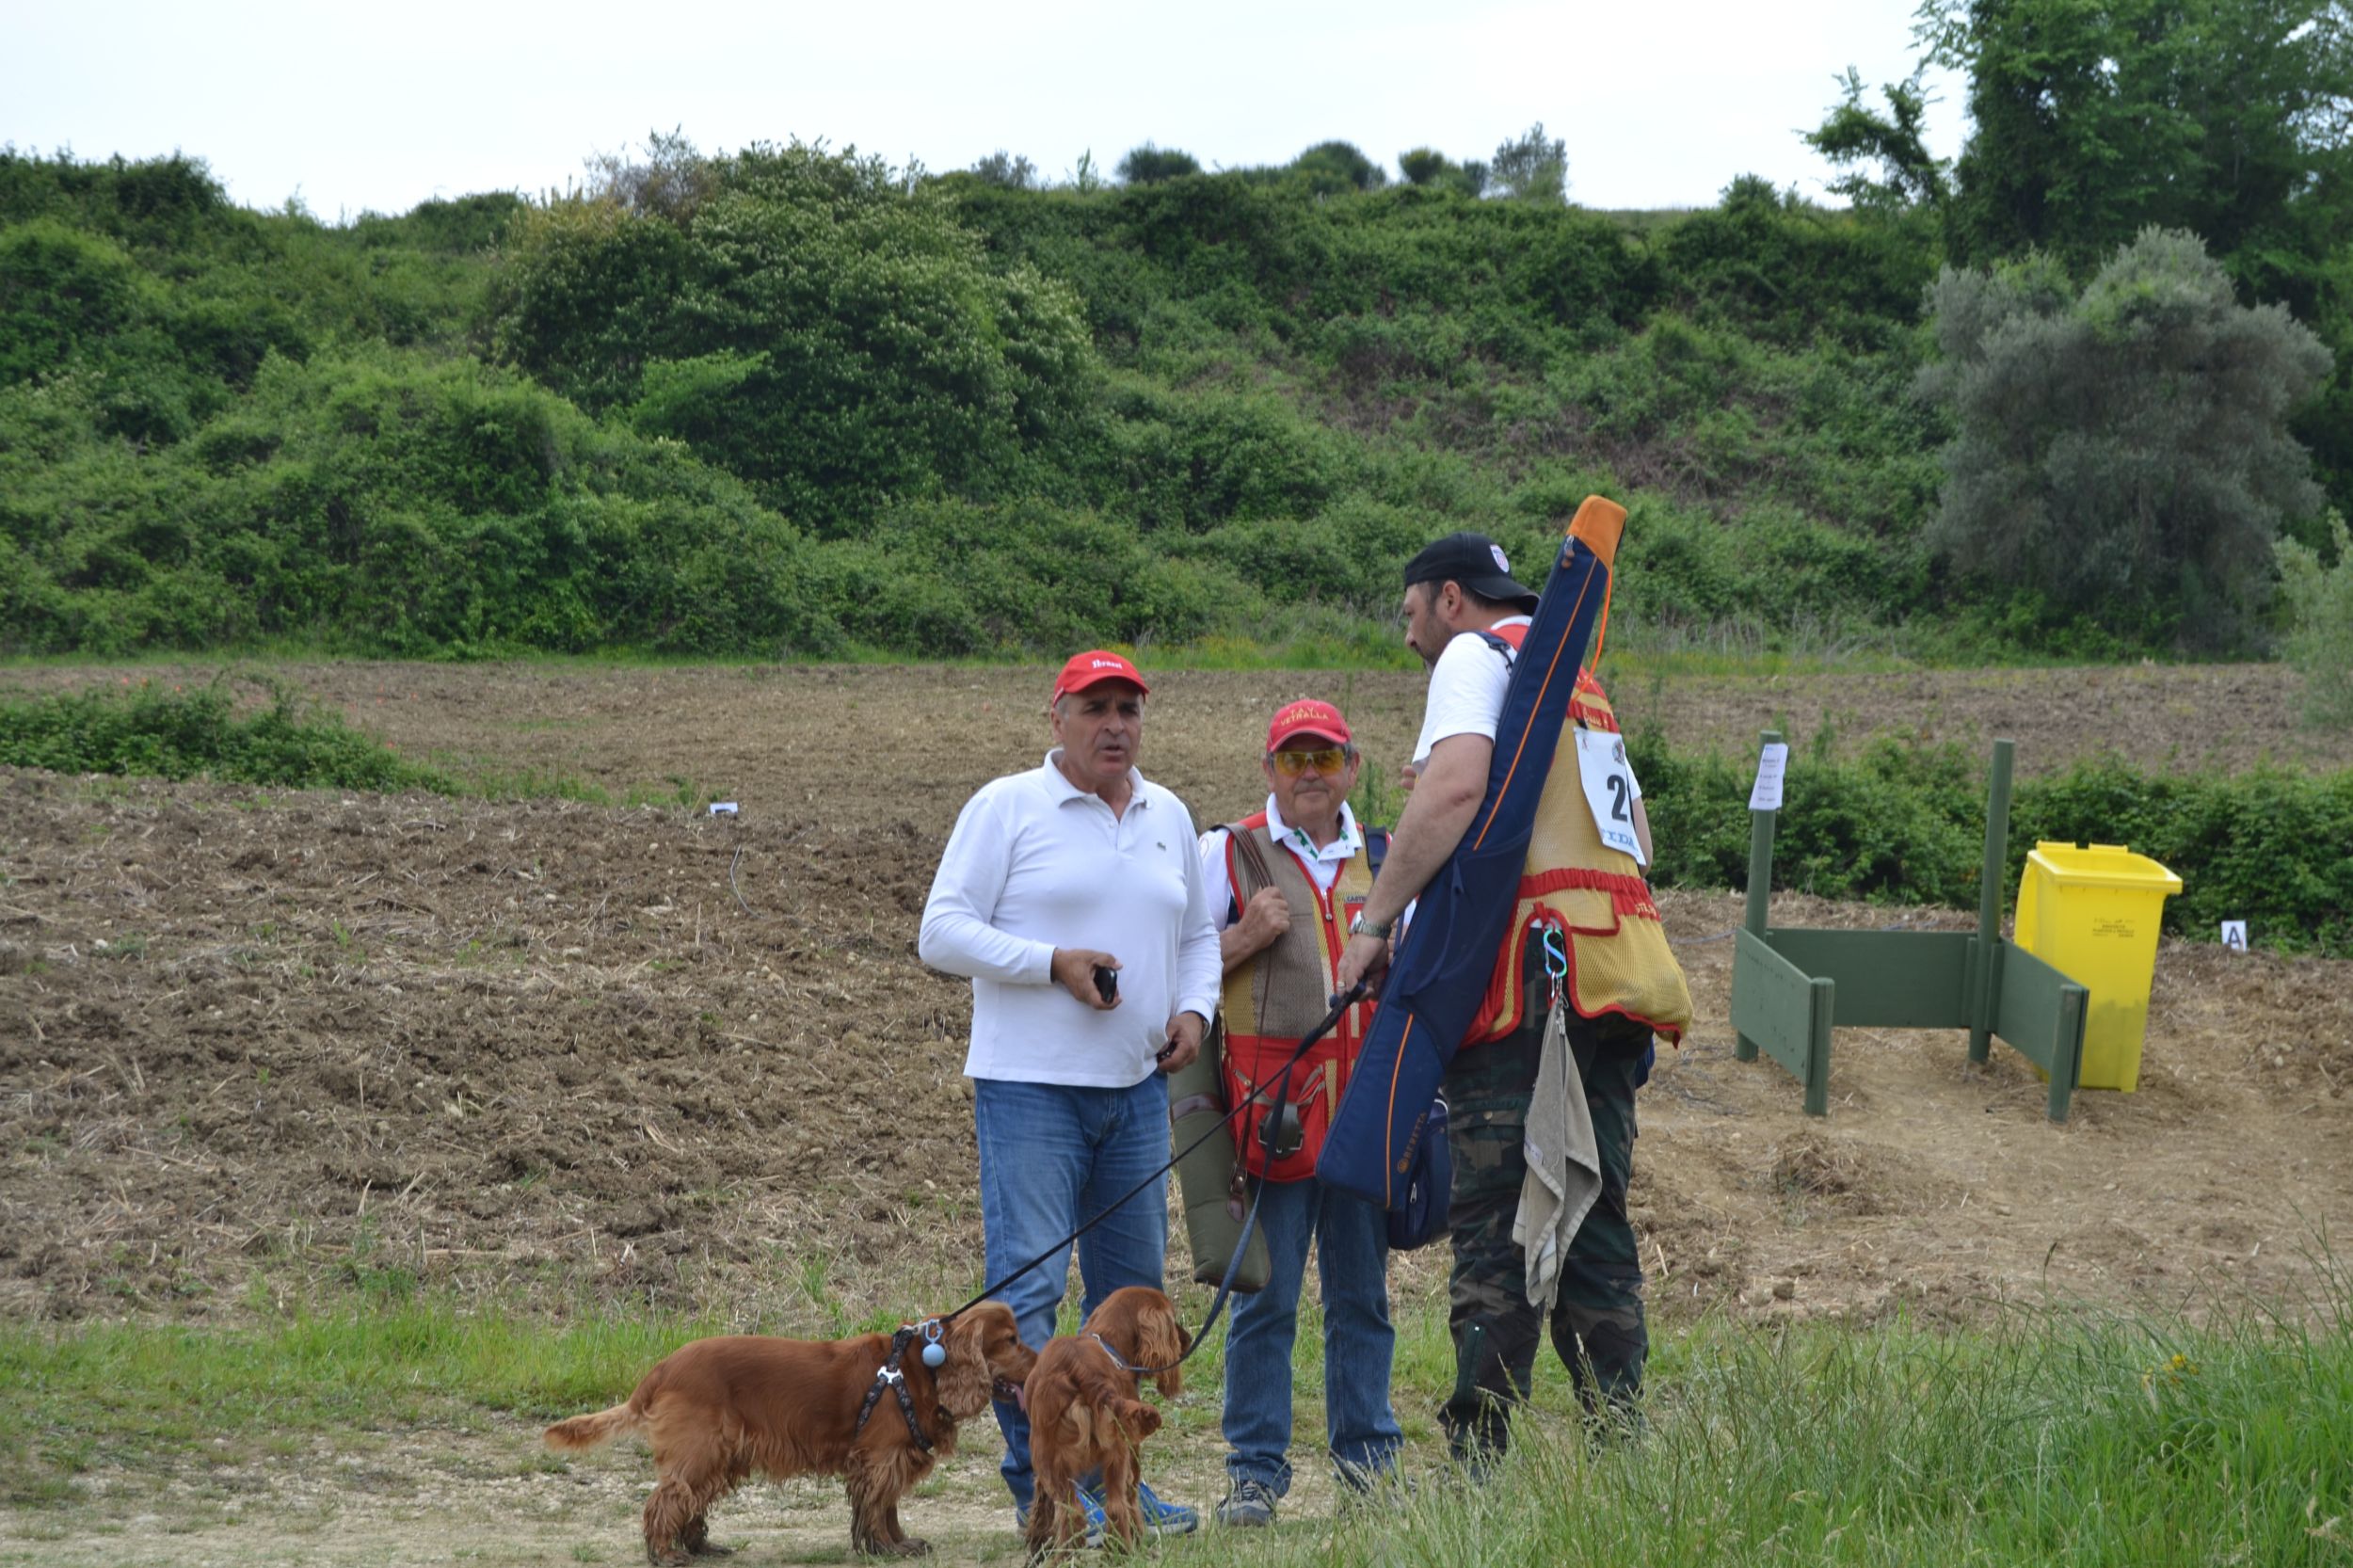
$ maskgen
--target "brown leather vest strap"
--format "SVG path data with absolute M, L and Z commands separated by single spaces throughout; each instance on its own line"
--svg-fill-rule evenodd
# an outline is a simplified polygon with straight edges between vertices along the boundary
M 1237 823 L 1225 824 L 1223 828 L 1257 882 L 1261 887 L 1272 886 L 1274 880 L 1273 872 L 1260 850 L 1254 831 Z M 1238 911 L 1241 901 L 1237 899 Z

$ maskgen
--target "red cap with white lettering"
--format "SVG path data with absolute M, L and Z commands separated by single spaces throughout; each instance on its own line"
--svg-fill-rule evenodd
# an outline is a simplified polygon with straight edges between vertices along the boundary
M 1122 680 L 1132 684 L 1147 694 L 1149 689 L 1132 664 L 1124 657 L 1106 650 L 1096 649 L 1077 654 L 1065 663 L 1057 678 L 1049 702 L 1058 701 L 1064 696 L 1083 691 L 1105 680 Z
M 1345 745 L 1352 743 L 1353 737 L 1338 710 L 1331 704 L 1311 699 L 1293 702 L 1278 710 L 1271 722 L 1267 744 L 1269 752 L 1280 749 L 1287 741 L 1302 735 L 1333 741 Z

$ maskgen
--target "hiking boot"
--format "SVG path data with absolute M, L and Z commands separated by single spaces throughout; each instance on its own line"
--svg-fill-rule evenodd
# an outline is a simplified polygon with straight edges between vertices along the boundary
M 1271 1526 L 1274 1521 L 1277 1499 L 1273 1488 L 1256 1479 L 1237 1478 L 1232 1483 L 1227 1495 L 1216 1507 L 1215 1519 L 1223 1527 L 1250 1528 Z

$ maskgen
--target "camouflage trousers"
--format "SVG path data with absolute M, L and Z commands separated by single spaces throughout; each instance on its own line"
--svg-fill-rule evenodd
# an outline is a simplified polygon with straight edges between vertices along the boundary
M 1529 1019 L 1512 1035 L 1460 1050 L 1445 1077 L 1452 1160 L 1450 1323 L 1458 1368 L 1455 1389 L 1439 1413 L 1456 1457 L 1472 1462 L 1499 1456 L 1506 1446 L 1510 1411 L 1529 1394 L 1540 1333 L 1539 1310 L 1527 1301 L 1523 1253 L 1511 1237 L 1526 1168 L 1522 1130 L 1537 1075 L 1545 1030 L 1546 987 L 1532 942 Z M 1650 1032 L 1622 1017 L 1587 1019 L 1569 1013 L 1567 1034 L 1591 1113 L 1600 1158 L 1603 1190 L 1568 1248 L 1549 1328 L 1553 1346 L 1568 1369 L 1589 1416 L 1634 1423 L 1647 1348 L 1641 1263 L 1625 1203 L 1636 1128 L 1634 1094 Z

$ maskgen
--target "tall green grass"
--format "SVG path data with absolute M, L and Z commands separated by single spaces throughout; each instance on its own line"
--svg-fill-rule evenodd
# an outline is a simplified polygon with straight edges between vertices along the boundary
M 1171 1560 L 1289 1563 L 1681 1565 L 1689 1563 L 2191 1565 L 2340 1563 L 2353 1556 L 2353 1330 L 2340 1275 L 2313 1317 L 2281 1317 L 2244 1303 L 2201 1323 L 2056 1303 L 2007 1311 L 1981 1329 L 1741 1323 L 1716 1319 L 1659 1337 L 1651 1370 L 1648 1432 L 1636 1444 L 1592 1442 L 1558 1400 L 1519 1424 L 1523 1441 L 1483 1487 L 1424 1483 L 1402 1510 L 1344 1513 L 1336 1530 L 1318 1520 L 1248 1538 L 1223 1531 L 1169 1551 Z M 1399 1406 L 1436 1399 L 1427 1368 L 1401 1355 Z M 1539 1371 L 1557 1390 L 1562 1374 L 1551 1365 Z
M 1482 1487 L 1450 1484 L 1426 1414 L 1452 1378 L 1442 1315 L 1428 1302 L 1401 1312 L 1396 1397 L 1421 1484 L 1396 1511 L 1325 1518 L 1293 1510 L 1272 1533 L 1213 1532 L 1161 1547 L 1171 1562 L 1615 1563 L 2323 1564 L 2353 1555 L 2353 1296 L 2342 1272 L 2323 1262 L 2314 1295 L 2285 1311 L 2225 1302 L 2197 1320 L 2052 1303 L 2000 1310 L 1980 1327 L 1744 1322 L 1713 1318 L 1657 1334 L 1645 1434 L 1634 1444 L 1589 1442 L 1548 1354 L 1509 1463 Z M 0 1466 L 18 1507 L 71 1508 L 85 1473 L 242 1447 L 507 1417 L 533 1423 L 613 1400 L 669 1347 L 717 1325 L 636 1313 L 555 1323 L 462 1309 L 448 1301 L 360 1295 L 242 1328 L 122 1324 L 0 1327 Z M 1191 1388 L 1161 1444 L 1216 1444 L 1220 1335 L 1189 1368 Z M 1313 1313 L 1298 1344 L 1300 1463 L 1308 1464 L 1321 1428 Z

